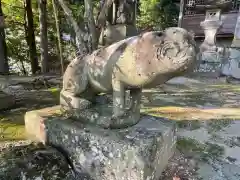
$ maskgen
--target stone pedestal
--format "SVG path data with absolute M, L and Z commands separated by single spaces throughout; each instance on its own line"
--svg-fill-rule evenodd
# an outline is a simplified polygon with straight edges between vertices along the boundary
M 235 28 L 234 37 L 232 42 L 231 47 L 240 48 L 240 11 L 238 14 L 238 18 L 237 19 Z
M 210 9 L 206 11 L 205 20 L 200 24 L 204 31 L 205 37 L 204 41 L 200 46 L 200 53 L 201 51 L 200 58 L 201 59 L 198 70 L 200 72 L 207 72 L 216 73 L 216 77 L 220 75 L 220 71 L 221 63 L 220 61 L 221 51 L 216 45 L 216 36 L 218 31 L 222 24 L 221 17 L 221 10 L 219 9 Z
M 108 25 L 106 28 L 106 29 L 101 36 L 103 38 L 100 38 L 100 45 L 109 45 L 118 41 L 125 39 L 125 38 L 137 35 L 137 30 L 135 26 L 133 25 L 118 24 L 116 25 Z
M 231 46 L 231 48 L 228 48 L 229 55 L 228 58 L 225 59 L 225 61 L 223 61 L 221 72 L 223 75 L 230 76 L 236 79 L 240 79 L 240 13 L 238 13 L 238 16 L 235 28 L 234 37 Z
M 221 73 L 224 75 L 234 77 L 232 78 L 240 79 L 240 49 L 238 48 L 229 48 L 229 57 L 227 61 L 223 64 L 222 65 Z
M 11 95 L 9 95 L 1 91 L 0 92 L 0 110 L 8 109 L 9 108 L 15 104 L 15 98 Z
M 223 59 L 227 58 L 225 56 L 225 49 L 220 47 L 218 47 L 216 51 L 205 51 L 200 54 L 200 56 L 201 60 L 197 70 L 197 72 L 203 72 L 214 73 L 217 78 L 221 73 L 221 67 Z
M 144 116 L 138 124 L 130 128 L 115 130 L 103 129 L 93 126 L 87 126 L 80 123 L 69 118 L 65 118 L 60 115 L 56 115 L 59 109 L 59 106 L 35 111 L 27 112 L 25 118 L 26 132 L 32 137 L 47 144 L 52 144 L 61 148 L 68 154 L 70 159 L 73 163 L 74 167 L 80 174 L 84 173 L 88 179 L 99 180 L 158 180 L 162 172 L 167 164 L 175 149 L 176 140 L 175 131 L 175 123 L 150 116 Z

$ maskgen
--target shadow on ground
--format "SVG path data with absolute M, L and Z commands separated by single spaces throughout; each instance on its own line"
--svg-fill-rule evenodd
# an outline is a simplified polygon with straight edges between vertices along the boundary
M 0 161 L 1 159 L 0 168 L 0 180 L 19 179 L 36 179 L 53 180 L 62 179 L 60 180 L 69 179 L 75 179 L 72 177 L 71 171 L 64 157 L 56 150 L 50 147 L 47 147 L 40 144 L 30 144 L 17 147 L 8 147 L 2 150 L 0 154 Z

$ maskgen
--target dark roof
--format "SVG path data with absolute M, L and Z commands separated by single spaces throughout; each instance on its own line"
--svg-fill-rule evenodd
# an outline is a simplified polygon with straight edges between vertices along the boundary
M 205 15 L 201 14 L 195 14 L 197 15 L 189 16 L 184 16 L 183 18 L 182 27 L 190 31 L 193 31 L 195 34 L 195 36 L 204 36 L 204 33 L 202 27 L 200 26 L 200 22 L 205 20 Z M 227 14 L 223 14 L 221 18 L 222 18 L 223 24 L 219 31 L 218 32 L 218 36 L 233 36 L 235 30 L 235 26 L 237 21 L 238 13 L 225 13 Z

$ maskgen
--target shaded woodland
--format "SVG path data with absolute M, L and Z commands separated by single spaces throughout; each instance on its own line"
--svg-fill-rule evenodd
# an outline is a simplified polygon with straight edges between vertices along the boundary
M 98 48 L 99 38 L 101 33 L 104 29 L 112 17 L 110 10 L 115 0 L 103 0 L 99 1 L 95 0 L 0 0 L 0 74 L 32 75 L 49 73 L 62 74 L 68 63 L 77 56 L 88 53 Z M 173 1 L 165 0 L 142 0 L 137 2 L 136 11 L 135 23 L 139 31 L 147 29 L 164 29 L 167 27 L 176 25 L 178 16 L 178 8 Z

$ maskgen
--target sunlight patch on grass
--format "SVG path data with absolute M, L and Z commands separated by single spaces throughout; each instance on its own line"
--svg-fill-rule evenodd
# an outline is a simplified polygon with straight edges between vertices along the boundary
M 10 113 L 12 114 L 1 115 L 0 118 L 0 141 L 6 141 L 17 140 L 21 140 L 25 139 L 25 132 L 24 119 L 24 115 L 21 113 Z
M 20 140 L 24 140 L 25 138 L 25 126 L 23 125 L 19 125 L 7 122 L 0 122 L 0 141 L 5 141 Z
M 213 85 L 209 85 L 208 87 L 211 87 L 219 89 L 227 89 L 231 91 L 240 91 L 240 85 L 225 84 L 217 84 Z
M 163 91 L 160 89 L 153 88 L 151 89 L 143 89 L 143 93 L 159 93 Z
M 170 106 L 167 106 L 163 107 L 153 107 L 151 108 L 147 107 L 142 109 L 142 113 L 144 113 L 150 115 L 159 117 L 163 117 L 174 120 L 204 120 L 221 119 L 225 119 L 240 120 L 240 109 L 238 108 L 220 108 L 204 109 L 192 107 L 186 107 Z

